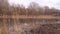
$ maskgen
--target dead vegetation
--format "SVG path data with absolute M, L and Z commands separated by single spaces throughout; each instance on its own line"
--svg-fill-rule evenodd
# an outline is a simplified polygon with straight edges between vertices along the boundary
M 11 6 L 7 3 L 8 4 L 4 4 L 3 2 L 0 2 L 1 6 L 0 4 L 0 34 L 60 34 L 60 10 L 53 8 L 49 8 L 48 6 L 42 7 L 40 6 L 36 3 L 32 2 L 28 7 L 28 8 L 23 7 L 25 6 L 21 6 L 15 7 L 16 6 Z M 2 3 L 3 3 L 3 4 L 2 5 Z

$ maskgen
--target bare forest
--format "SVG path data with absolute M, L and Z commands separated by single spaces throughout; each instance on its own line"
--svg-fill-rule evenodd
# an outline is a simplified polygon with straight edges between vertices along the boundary
M 48 6 L 44 6 L 44 7 L 39 5 L 38 3 L 32 2 L 30 4 L 26 9 L 23 5 L 16 5 L 18 6 L 13 5 L 11 6 L 6 2 L 4 0 L 4 2 L 1 0 L 0 1 L 0 34 L 60 34 L 60 10 L 53 7 L 54 8 L 49 8 Z

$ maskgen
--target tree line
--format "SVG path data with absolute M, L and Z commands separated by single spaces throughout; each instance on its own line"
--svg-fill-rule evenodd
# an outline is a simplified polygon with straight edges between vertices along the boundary
M 29 6 L 26 8 L 22 5 L 16 5 L 18 6 L 12 5 L 11 7 L 8 3 L 4 5 L 3 6 L 1 2 L 0 5 L 1 3 L 0 8 L 0 15 L 4 15 L 2 14 L 7 15 L 57 15 L 55 16 L 60 15 L 60 10 L 54 8 L 50 8 L 47 6 L 45 6 L 43 7 L 38 4 L 39 3 L 31 2 Z

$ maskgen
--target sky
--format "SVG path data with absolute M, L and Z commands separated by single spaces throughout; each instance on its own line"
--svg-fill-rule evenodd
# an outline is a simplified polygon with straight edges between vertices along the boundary
M 29 3 L 34 2 L 38 3 L 40 5 L 45 6 L 49 6 L 50 8 L 54 7 L 55 8 L 60 9 L 60 0 L 10 0 L 8 1 L 10 5 L 15 4 L 15 5 L 19 4 L 23 4 L 26 8 L 29 4 Z

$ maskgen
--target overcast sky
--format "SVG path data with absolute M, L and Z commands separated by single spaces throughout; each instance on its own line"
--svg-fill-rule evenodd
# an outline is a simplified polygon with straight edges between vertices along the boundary
M 26 8 L 28 6 L 30 2 L 35 2 L 43 6 L 55 7 L 56 8 L 60 9 L 60 0 L 9 0 L 9 3 L 12 4 L 23 4 Z

